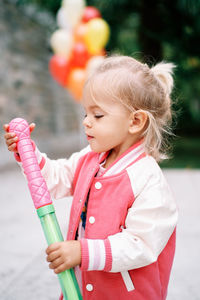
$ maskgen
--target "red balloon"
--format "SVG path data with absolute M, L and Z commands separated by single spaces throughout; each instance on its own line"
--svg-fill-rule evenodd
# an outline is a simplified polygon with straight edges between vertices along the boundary
M 66 58 L 55 55 L 53 56 L 52 56 L 49 62 L 49 70 L 53 78 L 61 85 L 65 87 L 67 83 L 69 72 L 70 74 L 71 64 Z
M 101 14 L 99 10 L 96 8 L 92 6 L 89 6 L 85 7 L 85 8 L 83 12 L 82 18 L 82 22 L 84 22 L 85 23 L 94 18 L 101 18 Z
M 87 48 L 85 44 L 80 42 L 77 42 L 74 46 L 73 51 L 72 49 L 71 63 L 73 66 L 74 67 L 78 67 L 83 68 L 85 67 L 87 62 L 90 57 L 89 53 L 88 52 Z

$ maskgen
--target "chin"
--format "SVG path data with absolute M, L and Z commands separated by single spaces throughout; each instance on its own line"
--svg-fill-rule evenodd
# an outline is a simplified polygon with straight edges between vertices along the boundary
M 93 147 L 91 147 L 91 150 L 96 153 L 101 153 L 105 151 L 100 151 L 100 150 Z
M 97 147 L 90 145 L 92 151 L 97 152 L 95 153 L 100 153 L 105 152 L 105 150 L 99 147 Z

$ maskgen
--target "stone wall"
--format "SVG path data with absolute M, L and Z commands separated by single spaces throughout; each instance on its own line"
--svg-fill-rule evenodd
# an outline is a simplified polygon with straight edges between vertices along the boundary
M 13 117 L 22 117 L 28 120 L 28 122 L 35 122 L 37 126 L 33 134 L 34 138 L 45 151 L 52 155 L 64 155 L 65 152 L 71 152 L 75 149 L 79 148 L 85 143 L 82 132 L 80 129 L 80 105 L 74 102 L 66 90 L 58 85 L 52 78 L 48 70 L 48 63 L 52 53 L 49 44 L 49 38 L 56 26 L 54 18 L 48 14 L 39 12 L 35 11 L 31 13 L 30 9 L 23 9 L 10 1 L 4 1 L 0 6 L 0 124 L 1 128 L 4 123 L 8 123 Z M 1 129 L 1 137 L 0 142 L 1 150 L 4 142 L 2 137 L 4 133 Z M 40 13 L 40 21 L 36 16 Z

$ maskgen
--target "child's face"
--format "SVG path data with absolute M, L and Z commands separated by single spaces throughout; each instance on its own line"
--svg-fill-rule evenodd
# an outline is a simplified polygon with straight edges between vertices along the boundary
M 102 96 L 99 101 L 94 101 L 90 94 L 89 89 L 86 89 L 83 99 L 82 103 L 85 110 L 85 117 L 83 123 L 88 141 L 90 145 L 92 150 L 99 153 L 108 151 L 112 149 L 116 151 L 119 155 L 125 151 L 130 147 L 130 132 L 129 134 L 130 118 L 129 120 L 130 113 L 121 103 L 116 100 L 106 99 Z

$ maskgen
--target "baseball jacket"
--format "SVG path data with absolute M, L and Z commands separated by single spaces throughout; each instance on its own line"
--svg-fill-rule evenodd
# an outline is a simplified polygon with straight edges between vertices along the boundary
M 73 196 L 67 239 L 74 239 L 79 225 L 80 217 L 85 202 L 89 194 L 85 232 L 84 238 L 80 239 L 82 260 L 80 268 L 82 272 L 82 292 L 84 300 L 130 300 L 162 300 L 166 299 L 168 283 L 175 251 L 175 229 L 177 222 L 177 207 L 167 183 L 157 163 L 152 157 L 145 154 L 143 144 L 139 142 L 130 148 L 121 156 L 100 176 L 96 177 L 101 162 L 105 160 L 108 153 L 99 154 L 92 151 L 89 146 L 79 152 L 72 155 L 69 159 L 51 160 L 45 155 L 36 150 L 42 173 L 46 181 L 52 196 L 56 199 L 71 195 Z

